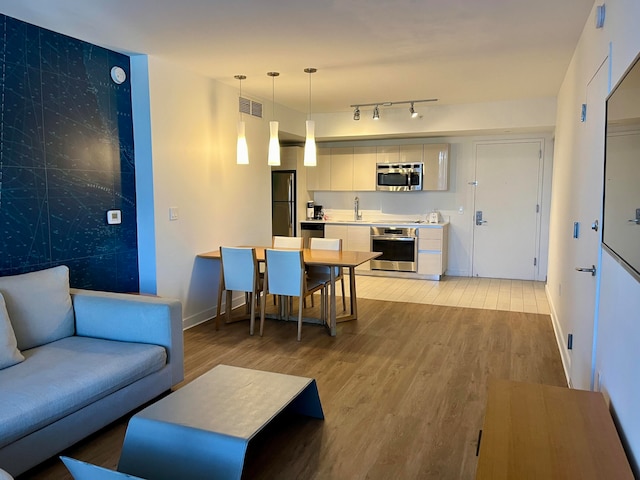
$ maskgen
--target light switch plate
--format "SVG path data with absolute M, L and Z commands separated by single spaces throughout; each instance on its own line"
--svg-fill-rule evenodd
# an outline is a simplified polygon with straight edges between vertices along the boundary
M 169 210 L 169 220 L 172 221 L 176 220 L 179 218 L 179 214 L 178 207 L 170 207 Z
M 111 210 L 107 211 L 107 223 L 110 224 L 121 224 L 121 210 Z

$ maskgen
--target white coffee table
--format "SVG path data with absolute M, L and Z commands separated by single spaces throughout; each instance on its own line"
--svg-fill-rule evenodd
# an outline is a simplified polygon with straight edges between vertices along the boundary
M 223 365 L 219 365 L 187 385 L 134 415 L 129 422 L 117 471 L 153 480 L 172 479 L 240 479 L 248 442 L 282 411 L 287 408 L 300 414 L 320 419 L 324 418 L 316 383 L 314 379 Z

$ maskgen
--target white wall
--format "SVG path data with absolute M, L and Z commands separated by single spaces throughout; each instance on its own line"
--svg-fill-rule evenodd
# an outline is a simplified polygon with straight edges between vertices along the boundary
M 558 291 L 570 286 L 571 250 L 570 236 L 567 232 L 572 213 L 577 210 L 580 196 L 590 194 L 580 190 L 580 184 L 574 181 L 574 169 L 579 167 L 579 153 L 597 145 L 598 140 L 580 135 L 579 122 L 579 107 L 584 101 L 587 85 L 602 60 L 608 56 L 610 61 L 611 85 L 615 84 L 640 50 L 640 31 L 637 27 L 637 20 L 640 16 L 640 3 L 634 0 L 611 0 L 606 3 L 606 21 L 603 29 L 595 29 L 593 13 L 588 20 L 559 94 L 556 136 L 556 147 L 554 156 L 553 203 L 551 215 L 548 295 L 561 329 L 572 307 Z M 598 318 L 595 330 L 595 366 L 596 388 L 600 388 L 610 400 L 611 406 L 637 477 L 640 456 L 640 416 L 637 409 L 640 404 L 640 384 L 637 373 L 640 362 L 640 316 L 639 311 L 640 285 L 604 251 L 599 271 L 600 288 Z M 598 100 L 604 103 L 606 93 Z M 564 342 L 560 342 L 561 351 L 565 349 Z
M 236 165 L 236 123 L 238 119 L 238 91 L 155 57 L 148 57 L 153 171 L 153 192 L 157 287 L 157 295 L 179 298 L 182 302 L 185 326 L 211 318 L 215 314 L 218 280 L 218 262 L 196 258 L 197 254 L 217 249 L 221 244 L 248 245 L 271 243 L 270 169 L 266 163 L 269 133 L 267 120 L 244 115 L 250 158 L 250 165 Z M 179 220 L 169 221 L 169 207 L 179 207 Z M 295 123 L 286 117 L 284 122 Z M 299 122 L 304 126 L 304 116 Z

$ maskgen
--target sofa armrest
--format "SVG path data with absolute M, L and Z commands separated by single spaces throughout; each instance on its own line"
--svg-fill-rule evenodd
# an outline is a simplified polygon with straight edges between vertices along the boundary
M 164 346 L 167 351 L 168 363 L 172 372 L 172 384 L 174 385 L 184 380 L 184 359 L 182 307 L 178 300 L 147 296 L 75 289 L 71 289 L 71 294 L 75 316 L 76 335 L 120 341 L 152 344 Z

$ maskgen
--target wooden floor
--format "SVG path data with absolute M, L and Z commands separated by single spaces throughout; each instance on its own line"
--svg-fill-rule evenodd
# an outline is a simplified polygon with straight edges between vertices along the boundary
M 243 479 L 473 479 L 476 466 L 476 445 L 483 418 L 488 377 L 493 377 L 565 386 L 565 379 L 549 316 L 540 314 L 363 299 L 359 301 L 359 321 L 338 324 L 338 337 L 329 337 L 322 326 L 304 324 L 302 342 L 296 342 L 296 324 L 267 320 L 264 337 L 248 336 L 248 322 L 227 324 L 217 332 L 209 321 L 185 332 L 186 383 L 220 363 L 316 378 L 326 419 L 285 418 L 252 441 Z M 116 467 L 126 427 L 126 418 L 64 452 L 69 456 L 112 468 Z M 71 479 L 55 458 L 20 478 L 51 479 Z
M 544 282 L 468 277 L 453 277 L 445 276 L 439 281 L 357 275 L 358 298 L 369 298 L 383 300 L 475 308 L 533 313 L 550 314 L 549 306 L 546 295 Z

